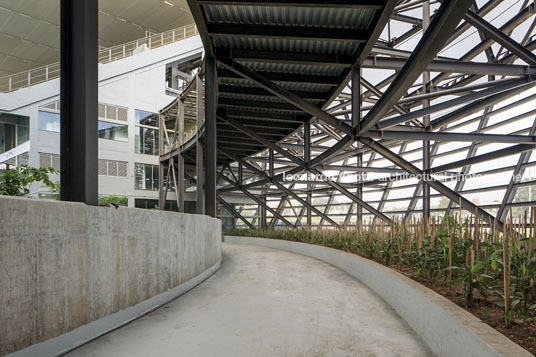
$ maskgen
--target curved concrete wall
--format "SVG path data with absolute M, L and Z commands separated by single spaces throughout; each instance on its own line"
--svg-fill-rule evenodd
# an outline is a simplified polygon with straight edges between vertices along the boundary
M 178 295 L 207 277 L 207 272 L 215 271 L 221 261 L 221 225 L 219 220 L 204 216 L 125 208 L 92 207 L 77 203 L 4 197 L 0 198 L 0 356 L 50 339 L 59 341 L 64 351 L 70 342 L 57 340 L 66 333 L 80 327 L 78 340 L 88 339 L 101 333 L 98 329 L 109 329 L 137 315 L 141 314 Z M 88 324 L 101 321 L 105 324 Z
M 471 314 L 440 295 L 407 277 L 373 261 L 345 252 L 321 246 L 282 240 L 246 237 L 224 236 L 224 242 L 256 245 L 283 250 L 304 255 L 324 261 L 348 273 L 364 283 L 394 308 L 397 312 L 425 342 L 433 352 L 439 356 L 450 356 L 454 357 L 465 356 L 509 356 L 513 357 L 532 356 L 531 354 Z

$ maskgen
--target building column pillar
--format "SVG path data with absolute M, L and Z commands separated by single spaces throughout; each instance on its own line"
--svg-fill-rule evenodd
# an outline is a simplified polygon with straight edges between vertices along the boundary
M 353 66 L 351 75 L 352 89 L 351 98 L 352 104 L 352 126 L 358 130 L 360 129 L 361 119 L 361 68 Z M 362 226 L 363 222 L 363 210 L 361 205 L 356 205 L 356 225 L 359 230 Z M 361 178 L 364 173 L 359 171 L 358 170 L 356 195 L 359 199 L 363 199 L 363 194 Z M 358 153 L 356 160 L 357 167 L 362 167 L 363 163 L 362 159 L 363 155 Z
M 216 123 L 217 91 L 217 82 L 216 63 L 214 57 L 207 57 L 205 61 L 205 143 L 206 157 L 205 180 L 205 214 L 216 218 L 216 174 L 217 176 L 216 167 L 217 159 L 216 148 L 217 142 Z
M 94 0 L 61 0 L 60 48 L 60 69 L 61 77 L 60 81 L 61 119 L 60 150 L 61 155 L 60 172 L 60 181 L 61 185 L 60 194 L 61 200 L 68 201 L 82 202 L 91 205 L 98 205 L 98 125 L 97 121 L 98 85 L 98 2 Z

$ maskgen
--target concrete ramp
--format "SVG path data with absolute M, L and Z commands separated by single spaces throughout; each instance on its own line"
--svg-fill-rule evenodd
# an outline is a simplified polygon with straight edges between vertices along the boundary
M 432 355 L 422 341 L 400 317 L 382 300 L 364 285 L 349 275 L 330 265 L 308 257 L 273 249 L 227 243 L 223 243 L 223 264 L 218 272 L 196 288 L 162 308 L 126 326 L 100 338 L 72 352 L 67 356 L 315 356 L 425 356 Z

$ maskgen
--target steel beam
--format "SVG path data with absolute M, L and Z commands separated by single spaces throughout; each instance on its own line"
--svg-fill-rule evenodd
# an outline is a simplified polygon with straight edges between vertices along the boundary
M 384 129 L 407 122 L 410 120 L 418 118 L 422 116 L 428 115 L 469 102 L 473 102 L 466 107 L 471 108 L 480 108 L 482 104 L 473 101 L 484 99 L 485 103 L 487 103 L 496 99 L 501 100 L 505 97 L 511 96 L 513 91 L 517 92 L 529 86 L 532 86 L 530 78 L 523 77 L 525 78 L 512 79 L 499 85 L 495 86 L 476 92 L 470 93 L 466 95 L 423 108 L 400 116 L 382 120 L 377 125 L 377 129 Z M 446 118 L 450 118 L 450 113 L 442 116 Z M 441 123 L 440 121 L 434 119 L 433 123 Z M 433 125 L 437 128 L 437 124 Z M 370 130 L 373 130 L 372 126 Z
M 97 57 L 98 49 L 98 2 L 93 0 L 81 0 L 77 1 L 61 0 L 60 5 L 60 57 L 61 61 L 60 68 L 61 75 L 60 82 L 61 129 L 60 134 L 60 198 L 64 201 L 82 202 L 91 205 L 98 205 L 98 127 L 97 123 L 98 81 Z
M 533 150 L 535 146 L 528 144 L 519 144 L 513 146 L 491 152 L 475 156 L 458 161 L 434 167 L 435 168 L 430 169 L 430 173 L 433 174 L 442 172 L 466 166 L 493 160 L 517 154 L 524 152 Z
M 313 206 L 309 205 L 306 200 L 303 199 L 280 183 L 274 180 L 261 170 L 257 169 L 252 165 L 245 161 L 233 155 L 228 154 L 221 150 L 219 150 L 222 154 L 237 162 L 240 162 L 243 166 L 247 167 L 259 176 L 269 181 L 287 195 L 292 197 L 301 204 L 314 212 L 335 226 L 339 226 L 337 223 L 324 214 L 319 210 Z
M 476 214 L 486 222 L 493 222 L 495 218 L 486 211 L 465 198 L 439 181 L 428 175 L 428 177 L 423 177 L 422 171 L 410 163 L 394 153 L 379 143 L 369 138 L 359 138 L 360 141 L 374 151 L 383 156 L 383 157 L 404 169 L 409 173 L 415 175 L 423 180 L 425 179 L 432 188 L 441 193 L 448 198 L 456 202 L 460 202 L 462 207 L 468 211 Z M 502 230 L 504 225 L 499 221 L 497 224 L 497 229 Z
M 520 44 L 515 41 L 510 37 L 476 14 L 472 11 L 470 9 L 464 17 L 464 19 L 476 28 L 483 32 L 488 36 L 525 62 L 531 65 L 536 65 L 536 55 L 535 55 Z
M 362 135 L 380 121 L 383 116 L 394 106 L 426 68 L 428 64 L 432 60 L 447 41 L 461 19 L 472 4 L 473 0 L 444 0 L 431 22 L 429 27 L 426 31 L 413 52 L 393 82 L 374 106 L 363 119 L 360 131 L 359 130 L 358 135 Z
M 329 157 L 329 151 L 334 147 L 336 151 L 341 146 L 347 143 L 344 136 L 339 142 L 314 159 L 307 163 L 285 150 L 261 137 L 253 131 L 247 128 L 241 124 L 233 120 L 222 118 L 228 122 L 239 130 L 245 133 L 258 141 L 264 145 L 276 151 L 290 160 L 299 165 L 299 167 L 290 171 L 285 175 L 298 173 L 302 171 L 308 171 L 316 175 L 322 175 L 322 173 L 313 167 L 322 163 L 324 159 Z M 391 220 L 386 216 L 370 205 L 358 197 L 357 197 L 341 185 L 333 181 L 326 177 L 325 183 L 336 189 L 356 203 L 360 205 L 379 218 L 390 224 Z M 270 182 L 281 188 L 279 183 L 280 179 L 278 176 L 269 178 L 264 175 L 258 175 L 265 178 L 254 185 Z M 224 155 L 245 165 L 243 161 L 234 156 L 222 152 Z M 305 204 L 318 214 L 323 215 L 322 213 L 304 201 Z M 295 198 L 292 193 L 286 193 Z M 325 217 L 326 220 L 332 222 L 329 218 Z M 261 171 L 257 169 L 255 171 Z
M 291 1 L 279 0 L 274 0 L 263 2 L 253 0 L 199 0 L 195 1 L 201 5 L 223 5 L 246 6 L 274 6 L 279 7 L 283 6 L 294 7 L 321 8 L 357 8 L 380 9 L 385 5 L 386 1 L 384 0 L 338 0 L 334 1 L 316 0 L 309 0 L 299 1 L 295 0 Z
M 510 64 L 492 63 L 484 63 L 464 61 L 442 60 L 433 60 L 425 67 L 426 71 L 449 73 L 457 73 L 481 75 L 499 75 L 523 77 L 523 76 L 536 74 L 536 68 L 531 66 Z M 398 70 L 402 69 L 407 60 L 401 58 L 379 57 L 373 57 L 369 56 L 363 63 L 362 68 L 373 69 L 383 69 Z
M 234 215 L 245 223 L 250 229 L 254 229 L 255 227 L 237 211 L 236 211 L 232 205 L 227 202 L 222 198 L 219 196 L 217 196 L 217 200 L 222 204 Z
M 259 74 L 230 59 L 218 59 L 222 64 L 231 70 L 244 78 L 254 82 L 266 90 L 270 92 L 301 110 L 314 116 L 332 126 L 349 134 L 353 134 L 352 127 L 343 122 L 332 115 L 319 108 L 299 97 L 290 91 L 278 85 Z
M 447 125 L 459 119 L 479 111 L 486 107 L 497 103 L 505 99 L 522 92 L 534 86 L 536 82 L 532 81 L 524 85 L 520 86 L 482 99 L 469 104 L 450 113 L 444 115 L 431 121 L 431 131 Z
M 512 144 L 523 143 L 532 144 L 536 145 L 536 137 L 532 136 L 508 134 L 492 134 L 470 133 L 437 132 L 405 131 L 396 131 L 382 130 L 378 131 L 372 130 L 363 135 L 372 138 L 407 140 L 429 140 L 453 142 L 478 142 L 501 143 L 508 143 Z
M 248 197 L 254 201 L 259 205 L 264 207 L 275 216 L 280 220 L 289 226 L 292 227 L 294 226 L 291 222 L 286 219 L 281 215 L 266 204 L 259 198 L 255 195 L 252 194 L 241 186 L 240 186 L 221 173 L 217 172 L 218 176 L 232 185 L 237 189 L 241 191 Z
M 525 170 L 525 166 L 528 162 L 530 158 L 532 152 L 523 152 L 520 156 L 516 165 L 512 173 L 512 176 L 504 195 L 500 206 L 497 212 L 496 216 L 499 220 L 503 221 L 507 213 L 506 209 L 507 205 L 511 204 L 514 198 L 516 191 L 516 185 L 520 183 L 519 177 L 522 177 Z M 536 132 L 536 119 L 530 131 L 530 135 L 534 135 Z M 529 186 L 529 191 L 531 188 Z
M 237 25 L 231 24 L 208 24 L 207 26 L 210 36 L 246 38 L 264 38 L 299 40 L 315 40 L 322 41 L 326 40 L 333 41 L 356 42 L 367 42 L 369 33 L 365 30 L 355 29 L 354 30 L 323 27 L 298 26 L 264 25 L 257 24 L 253 25 L 241 24 Z

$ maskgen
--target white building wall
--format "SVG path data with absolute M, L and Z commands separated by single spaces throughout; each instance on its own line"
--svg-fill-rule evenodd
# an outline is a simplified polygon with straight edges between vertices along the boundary
M 129 197 L 129 206 L 134 206 L 134 198 L 158 199 L 158 191 L 135 190 L 135 163 L 159 164 L 158 156 L 135 154 L 135 145 L 136 128 L 135 121 L 135 110 L 139 110 L 156 113 L 175 98 L 166 94 L 165 74 L 166 64 L 182 60 L 186 61 L 199 56 L 204 51 L 199 36 L 148 51 L 108 64 L 99 64 L 99 102 L 128 108 L 128 142 L 99 139 L 99 159 L 128 161 L 127 177 L 112 177 L 99 175 L 99 195 L 115 194 Z M 30 166 L 39 167 L 39 153 L 60 154 L 60 133 L 38 130 L 38 112 L 40 107 L 59 100 L 59 79 L 54 80 L 10 93 L 0 93 L 0 112 L 24 115 L 30 117 Z M 38 184 L 30 188 L 35 196 L 44 189 Z M 59 181 L 59 176 L 52 179 Z

